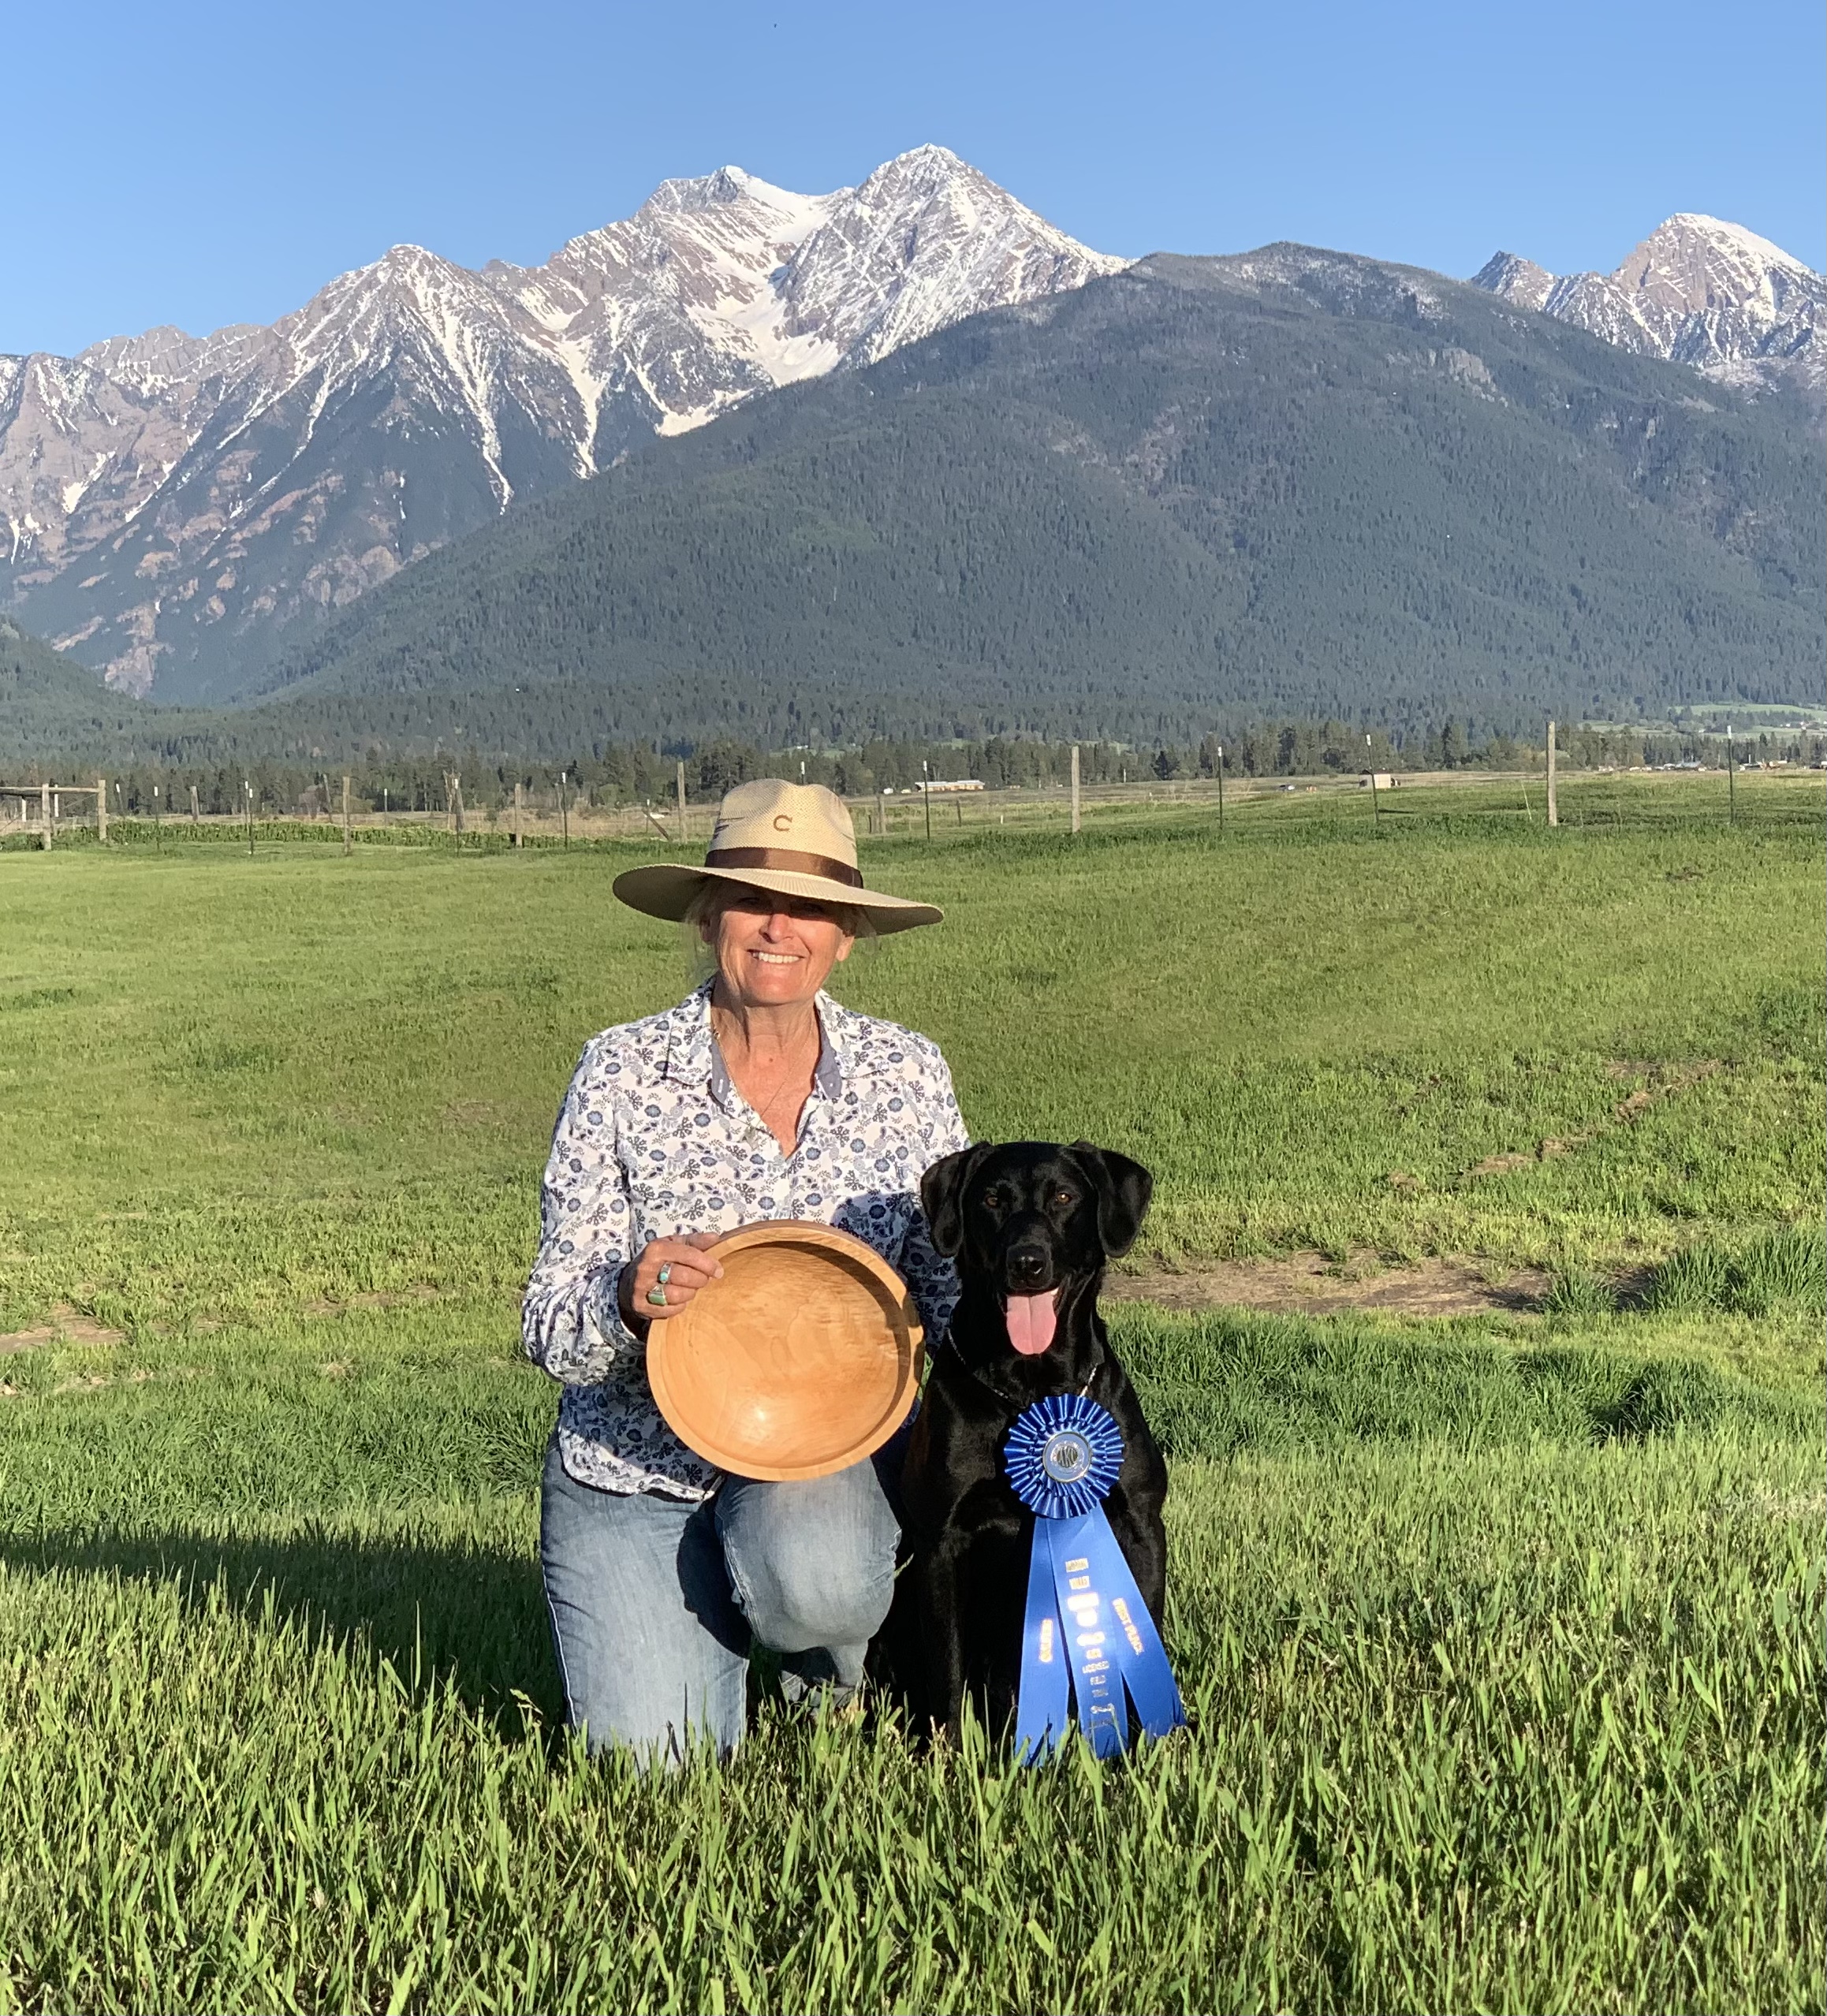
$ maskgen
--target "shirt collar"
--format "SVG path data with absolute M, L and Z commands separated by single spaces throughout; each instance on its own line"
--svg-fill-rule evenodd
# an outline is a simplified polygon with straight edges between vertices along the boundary
M 667 1042 L 663 1070 L 665 1076 L 684 1083 L 703 1085 L 710 1081 L 716 1052 L 709 1019 L 711 982 L 707 981 L 691 993 L 668 1016 Z
M 710 1023 L 710 1000 L 714 982 L 707 981 L 687 997 L 672 1013 L 664 1075 L 682 1083 L 705 1085 L 721 1105 L 729 1105 L 734 1090 Z M 815 999 L 821 1038 L 819 1057 L 815 1073 L 815 1088 L 826 1101 L 835 1102 L 842 1094 L 852 1030 L 847 1026 L 854 1018 L 822 990 Z

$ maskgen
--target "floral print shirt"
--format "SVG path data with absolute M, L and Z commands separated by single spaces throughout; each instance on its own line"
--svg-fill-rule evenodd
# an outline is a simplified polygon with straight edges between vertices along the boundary
M 654 1237 L 730 1230 L 759 1220 L 796 1219 L 828 1222 L 863 1239 L 900 1271 L 915 1301 L 929 1340 L 943 1339 L 959 1290 L 952 1263 L 934 1252 L 917 1195 L 920 1176 L 934 1161 L 968 1144 L 946 1064 L 931 1041 L 818 995 L 822 1055 L 791 1156 L 733 1085 L 710 1029 L 708 982 L 673 1009 L 602 1033 L 587 1044 L 557 1120 L 542 1193 L 542 1240 L 523 1304 L 523 1340 L 529 1356 L 562 1384 L 558 1443 L 566 1472 L 582 1483 L 621 1494 L 649 1491 L 692 1501 L 711 1496 L 722 1475 L 680 1442 L 660 1415 L 647 1380 L 644 1345 L 620 1316 L 617 1284 L 624 1264 Z

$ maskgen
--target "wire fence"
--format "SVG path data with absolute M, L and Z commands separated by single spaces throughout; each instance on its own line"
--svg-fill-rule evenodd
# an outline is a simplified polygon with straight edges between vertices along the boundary
M 1547 830 L 1546 788 L 1540 773 L 1460 773 L 1362 777 L 1199 778 L 1085 787 L 1079 801 L 1084 830 L 1111 834 L 1143 826 L 1224 837 L 1398 840 L 1404 833 Z M 219 852 L 293 847 L 416 849 L 469 855 L 641 844 L 656 851 L 699 851 L 710 836 L 715 807 L 702 801 L 678 805 L 478 807 L 457 820 L 443 813 L 300 816 L 168 814 L 162 818 L 110 814 L 105 837 L 108 846 L 161 851 L 202 846 Z M 1735 773 L 1565 772 L 1558 779 L 1558 825 L 1563 831 L 1596 833 L 1718 826 L 1753 831 L 1827 831 L 1827 773 L 1777 767 Z M 1072 801 L 1068 787 L 1050 785 L 953 794 L 927 802 L 915 794 L 879 794 L 849 802 L 859 840 L 944 842 L 995 829 L 1013 834 L 1069 832 Z M 39 804 L 21 798 L 0 810 L 0 852 L 95 848 L 102 839 L 91 793 L 59 805 L 47 829 Z

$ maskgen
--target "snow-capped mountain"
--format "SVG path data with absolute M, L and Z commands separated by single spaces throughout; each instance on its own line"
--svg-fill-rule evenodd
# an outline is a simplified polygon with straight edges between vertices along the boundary
M 571 240 L 542 266 L 467 269 L 411 245 L 339 278 L 272 327 L 235 326 L 199 339 L 168 328 L 98 344 L 74 358 L 0 356 L 0 594 L 34 628 L 132 692 L 172 699 L 226 697 L 246 684 L 290 624 L 343 605 L 433 547 L 487 523 L 513 501 L 596 473 L 637 441 L 694 427 L 757 392 L 882 355 L 974 313 L 1077 287 L 1123 264 L 1073 241 L 947 150 L 927 146 L 888 162 L 856 188 L 806 197 L 734 169 L 662 184 L 633 217 Z
M 1587 272 L 1559 278 L 1517 255 L 1500 252 L 1474 278 L 1475 284 L 1520 305 L 1553 315 L 1627 349 L 1691 364 L 1721 382 L 1752 388 L 1786 380 L 1819 394 L 1827 382 L 1827 357 L 1817 331 L 1827 299 L 1827 281 L 1803 262 L 1742 226 L 1698 214 L 1677 214 L 1661 224 L 1610 275 Z

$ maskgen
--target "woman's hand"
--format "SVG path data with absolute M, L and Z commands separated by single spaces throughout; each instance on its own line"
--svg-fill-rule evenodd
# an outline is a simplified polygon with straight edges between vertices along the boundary
M 639 1334 L 648 1324 L 678 1313 L 709 1281 L 722 1276 L 720 1264 L 706 1258 L 706 1251 L 721 1235 L 706 1232 L 652 1240 L 636 1258 L 625 1265 L 618 1283 L 618 1300 L 623 1320 Z M 669 1270 L 663 1286 L 664 1305 L 649 1301 L 650 1294 L 659 1285 L 662 1267 Z

